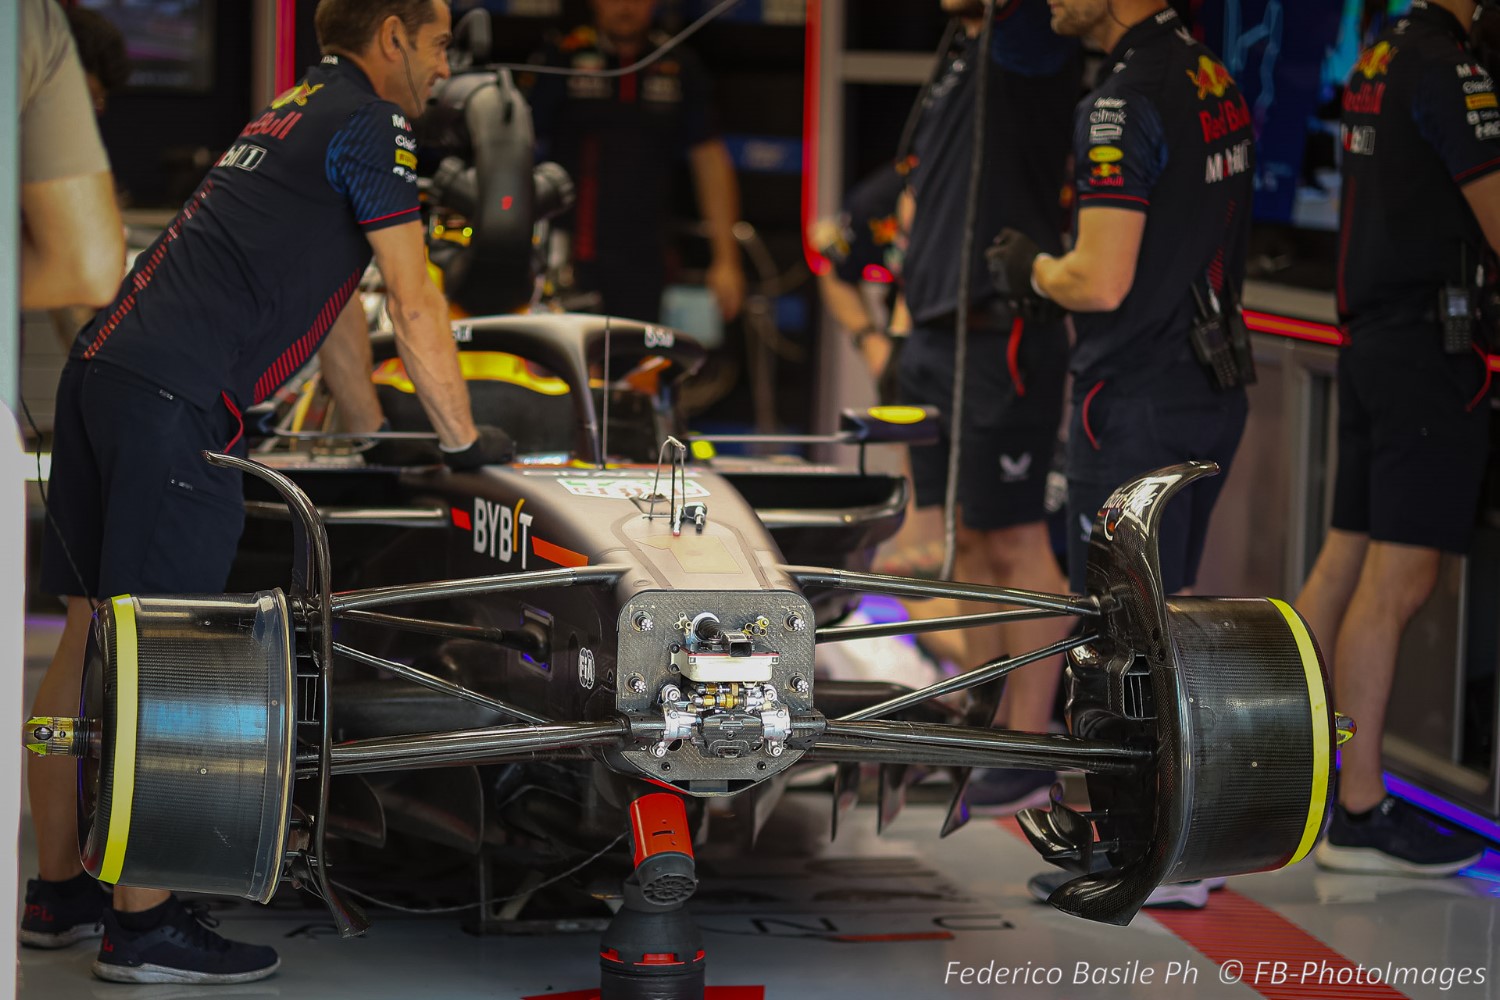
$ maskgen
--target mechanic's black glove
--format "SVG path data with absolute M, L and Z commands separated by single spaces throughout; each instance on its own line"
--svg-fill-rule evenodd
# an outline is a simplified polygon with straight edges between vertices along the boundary
M 479 425 L 478 436 L 473 443 L 460 451 L 452 452 L 443 449 L 442 460 L 453 471 L 463 471 L 475 469 L 486 465 L 507 464 L 515 457 L 515 443 L 507 433 L 498 427 L 487 425 Z
M 367 465 L 397 468 L 405 468 L 437 465 L 441 463 L 441 455 L 434 440 L 409 438 L 391 439 L 377 439 L 371 442 L 362 454 Z M 381 433 L 391 431 L 390 420 L 385 420 L 379 429 Z
M 1040 298 L 1033 287 L 1032 281 L 1034 261 L 1042 252 L 1037 243 L 1024 233 L 1012 228 L 1005 228 L 985 254 L 996 292 L 1003 298 L 1013 303 L 1019 303 Z

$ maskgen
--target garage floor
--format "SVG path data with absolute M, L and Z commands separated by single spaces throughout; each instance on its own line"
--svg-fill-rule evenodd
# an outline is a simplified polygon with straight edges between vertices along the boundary
M 710 1000 L 798 1000 L 835 997 L 932 998 L 949 994 L 1032 998 L 1155 997 L 1500 999 L 1500 856 L 1493 852 L 1466 876 L 1437 882 L 1325 874 L 1309 862 L 1289 871 L 1234 879 L 1201 911 L 1150 911 L 1123 929 L 1082 922 L 1029 900 L 1024 882 L 1042 866 L 1013 823 L 978 819 L 947 841 L 938 840 L 939 806 L 913 804 L 884 837 L 876 837 L 874 810 L 863 806 L 844 819 L 837 841 L 828 842 L 828 794 L 794 791 L 784 800 L 753 856 L 708 851 L 697 906 L 709 956 Z M 476 937 L 461 931 L 458 916 L 421 917 L 375 912 L 376 924 L 364 938 L 341 942 L 318 911 L 225 901 L 218 911 L 224 934 L 276 946 L 284 959 L 280 973 L 264 983 L 222 987 L 125 987 L 91 978 L 92 947 L 21 954 L 19 995 L 25 1000 L 100 997 L 111 1000 L 270 997 L 377 1000 L 563 997 L 584 1000 L 596 982 L 597 937 L 592 933 Z M 47 625 L 34 619 L 28 646 L 28 681 L 34 686 L 50 649 Z M 22 878 L 35 870 L 29 827 L 20 845 Z M 1359 985 L 1387 971 L 1402 984 Z M 985 974 L 1011 977 L 997 987 Z

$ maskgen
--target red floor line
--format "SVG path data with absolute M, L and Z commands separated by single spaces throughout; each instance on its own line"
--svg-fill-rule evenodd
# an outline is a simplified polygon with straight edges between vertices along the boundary
M 1268 1000 L 1399 1000 L 1408 996 L 1385 984 L 1365 981 L 1345 983 L 1337 981 L 1339 976 L 1354 977 L 1358 971 L 1358 965 L 1268 907 L 1227 888 L 1211 894 L 1209 904 L 1202 910 L 1149 910 L 1147 915 L 1220 967 L 1221 982 L 1227 965 L 1239 962 L 1239 981 Z M 999 820 L 999 824 L 1020 839 L 1027 841 L 1014 817 Z M 1304 983 L 1301 979 L 1310 962 L 1314 976 Z M 1317 977 L 1327 970 L 1332 976 L 1320 983 Z

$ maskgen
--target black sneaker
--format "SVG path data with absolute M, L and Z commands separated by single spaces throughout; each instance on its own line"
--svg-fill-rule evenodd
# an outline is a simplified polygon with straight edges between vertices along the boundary
M 108 897 L 99 883 L 85 874 L 64 882 L 56 882 L 34 879 L 27 882 L 24 911 L 18 934 L 20 944 L 34 948 L 49 949 L 63 948 L 82 940 L 101 936 L 104 932 L 101 921 Z
M 1342 806 L 1336 806 L 1324 839 L 1314 854 L 1320 868 L 1342 872 L 1432 877 L 1450 876 L 1479 861 L 1486 848 L 1486 841 L 1464 830 L 1448 826 L 1426 812 L 1389 794 L 1364 819 L 1356 822 Z
M 210 929 L 218 924 L 201 904 L 189 907 L 174 896 L 162 905 L 166 911 L 160 924 L 149 931 L 124 930 L 114 909 L 106 909 L 103 916 L 105 931 L 98 958 L 91 969 L 98 978 L 114 982 L 148 983 L 232 984 L 256 981 L 270 976 L 280 965 L 275 949 L 227 940 Z
M 1055 771 L 1009 768 L 991 768 L 977 771 L 971 779 L 964 795 L 972 813 L 999 816 L 1012 815 L 1024 809 L 1047 805 L 1050 801 L 1050 788 L 1059 779 Z

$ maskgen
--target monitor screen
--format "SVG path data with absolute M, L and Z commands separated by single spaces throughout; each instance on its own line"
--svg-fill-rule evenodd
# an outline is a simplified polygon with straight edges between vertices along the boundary
M 117 26 L 124 36 L 132 70 L 127 86 L 131 89 L 201 92 L 213 89 L 213 0 L 80 0 L 79 6 L 95 10 Z
M 1391 18 L 1405 12 L 1411 0 L 1197 0 L 1195 14 L 1199 36 L 1222 57 L 1250 107 L 1257 137 L 1256 214 L 1258 220 L 1316 229 L 1337 229 L 1339 208 L 1339 117 L 1344 84 L 1362 50 Z

